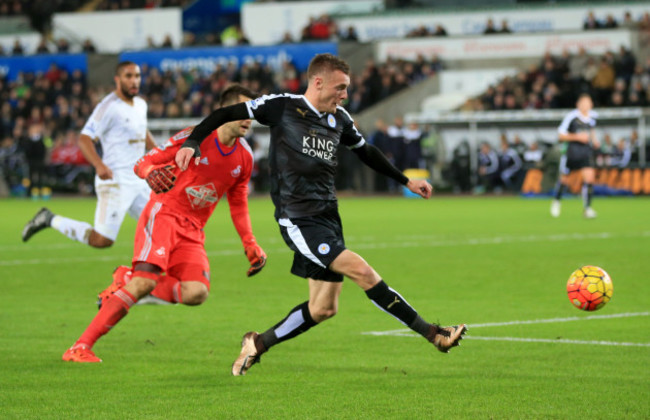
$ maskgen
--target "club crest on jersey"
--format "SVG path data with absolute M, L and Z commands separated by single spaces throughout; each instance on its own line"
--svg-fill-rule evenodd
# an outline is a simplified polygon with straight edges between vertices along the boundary
M 335 115 L 329 114 L 327 120 L 328 124 L 331 128 L 335 128 L 336 126 L 336 120 L 334 116 Z
M 208 159 L 207 156 L 203 158 L 199 161 L 200 164 L 209 165 Z
M 326 243 L 321 243 L 318 247 L 318 251 L 321 255 L 325 255 L 329 253 L 330 251 L 330 246 Z
M 265 99 L 261 97 L 256 99 L 255 99 L 248 102 L 249 105 L 251 109 L 255 110 L 257 109 L 259 105 L 263 104 L 265 100 Z
M 232 178 L 233 177 L 239 177 L 241 173 L 241 165 L 238 165 L 235 169 L 231 171 Z
M 187 197 L 193 209 L 199 209 L 207 207 L 217 203 L 219 199 L 218 194 L 215 187 L 213 183 L 209 183 L 204 185 L 194 186 L 190 186 L 185 189 Z

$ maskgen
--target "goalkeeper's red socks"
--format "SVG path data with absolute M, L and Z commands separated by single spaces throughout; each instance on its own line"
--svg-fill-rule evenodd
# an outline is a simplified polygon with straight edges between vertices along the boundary
M 166 274 L 160 276 L 158 280 L 157 284 L 155 288 L 151 293 L 151 295 L 162 300 L 172 303 L 183 303 L 182 299 L 181 282 L 176 278 Z
M 122 288 L 113 293 L 102 305 L 101 308 L 90 324 L 74 345 L 84 345 L 90 348 L 94 345 L 97 340 L 104 335 L 120 321 L 124 317 L 128 314 L 129 309 L 136 301 L 135 297 Z

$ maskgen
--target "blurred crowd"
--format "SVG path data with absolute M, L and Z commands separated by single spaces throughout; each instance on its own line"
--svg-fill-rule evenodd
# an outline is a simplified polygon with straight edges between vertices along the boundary
M 572 54 L 565 50 L 561 56 L 553 56 L 548 52 L 538 65 L 533 65 L 526 71 L 522 71 L 513 77 L 506 77 L 495 85 L 491 86 L 481 95 L 466 102 L 462 109 L 467 110 L 509 110 L 572 108 L 578 95 L 583 92 L 590 92 L 597 107 L 646 106 L 650 99 L 650 59 L 644 64 L 638 63 L 635 56 L 627 48 L 621 47 L 617 53 L 608 52 L 601 56 L 589 55 L 583 47 L 577 53 Z
M 436 55 L 427 58 L 420 54 L 414 61 L 390 58 L 382 63 L 378 63 L 373 60 L 369 60 L 361 71 L 353 74 L 351 85 L 348 92 L 349 98 L 346 108 L 353 113 L 358 113 L 396 93 L 412 85 L 432 76 L 441 71 L 445 67 L 441 59 Z
M 25 73 L 12 83 L 0 78 L 0 169 L 8 187 L 16 195 L 28 195 L 32 189 L 39 194 L 52 188 L 87 191 L 92 180 L 92 171 L 83 158 L 76 143 L 78 134 L 95 105 L 107 93 L 99 89 L 92 89 L 87 86 L 85 75 L 79 70 L 69 73 L 52 64 L 46 73 Z
M 446 169 L 446 177 L 451 183 L 453 191 L 466 192 L 472 191 L 477 194 L 488 192 L 521 192 L 527 194 L 538 194 L 547 192 L 553 187 L 557 174 L 560 153 L 554 141 L 539 140 L 528 143 L 524 142 L 519 135 L 514 134 L 510 140 L 504 132 L 496 142 L 482 141 L 477 152 L 477 171 L 472 175 L 470 160 L 470 147 L 467 141 L 461 142 L 453 151 L 453 160 Z M 600 147 L 596 152 L 595 163 L 599 176 L 598 185 L 616 188 L 620 171 L 638 168 L 639 152 L 639 138 L 636 130 L 631 130 L 628 136 L 613 139 L 610 133 L 604 131 Z M 471 181 L 474 175 L 477 182 Z

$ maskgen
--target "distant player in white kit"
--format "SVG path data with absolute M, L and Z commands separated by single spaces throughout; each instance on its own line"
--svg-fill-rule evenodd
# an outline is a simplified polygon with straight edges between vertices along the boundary
M 145 180 L 136 176 L 133 170 L 136 161 L 156 145 L 153 137 L 147 129 L 147 103 L 137 95 L 140 89 L 141 75 L 139 66 L 129 60 L 117 64 L 115 78 L 116 89 L 108 95 L 96 106 L 81 132 L 79 145 L 85 157 L 94 167 L 96 172 L 95 183 L 97 202 L 94 225 L 56 215 L 46 208 L 42 208 L 25 226 L 22 233 L 22 241 L 27 241 L 30 237 L 44 228 L 51 227 L 72 239 L 96 248 L 110 247 L 116 239 L 126 213 L 137 220 L 148 201 L 150 190 Z M 95 148 L 95 141 L 101 142 L 103 157 L 99 156 Z

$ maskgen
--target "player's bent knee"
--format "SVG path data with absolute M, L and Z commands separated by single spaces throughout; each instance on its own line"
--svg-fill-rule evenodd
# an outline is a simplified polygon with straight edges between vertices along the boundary
M 364 261 L 356 265 L 355 265 L 348 276 L 357 284 L 365 289 L 370 287 L 379 282 L 378 275 L 373 268 Z
M 197 282 L 190 282 L 182 284 L 182 303 L 190 306 L 199 305 L 203 303 L 207 300 L 209 293 L 208 289 L 203 283 Z
M 310 308 L 310 314 L 314 320 L 314 321 L 319 322 L 329 319 L 335 316 L 338 312 L 338 308 L 334 306 L 335 307 L 324 307 Z
M 113 245 L 114 241 L 110 239 L 105 237 L 93 230 L 90 234 L 88 238 L 88 244 L 93 247 L 98 248 L 105 248 L 109 247 Z
M 128 291 L 135 297 L 139 299 L 152 292 L 155 288 L 157 284 L 155 280 L 148 278 L 134 276 L 130 282 L 124 287 Z

